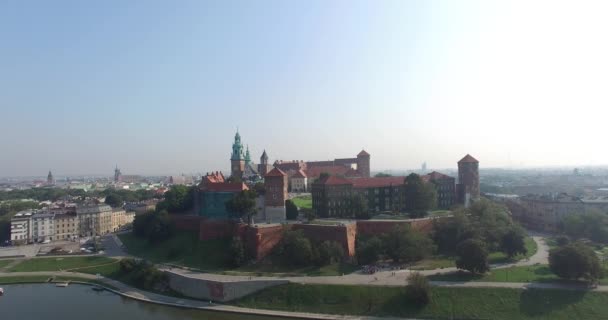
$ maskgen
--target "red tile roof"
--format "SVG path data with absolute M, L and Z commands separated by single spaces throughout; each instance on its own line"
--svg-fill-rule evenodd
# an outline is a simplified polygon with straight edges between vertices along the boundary
M 324 179 L 318 182 L 318 183 L 326 185 L 353 185 L 352 180 L 349 180 L 341 177 L 335 176 L 330 176 L 324 178 Z
M 399 176 L 392 177 L 380 177 L 360 178 L 356 178 L 351 180 L 355 188 L 367 188 L 384 187 L 393 186 L 404 185 L 405 177 Z
M 305 173 L 301 170 L 297 170 L 293 175 L 292 177 L 299 178 L 305 178 L 307 177 Z
M 479 161 L 477 160 L 469 154 L 466 155 L 466 156 L 459 161 L 457 162 L 460 163 L 478 163 Z
M 345 175 L 346 173 L 350 168 L 345 166 L 314 166 L 316 167 L 311 167 L 307 168 L 305 172 L 306 176 L 310 178 L 313 177 L 315 178 L 320 176 L 322 172 L 323 173 L 327 173 L 331 175 Z
M 286 173 L 281 170 L 280 169 L 275 167 L 269 172 L 264 176 L 269 177 L 279 177 L 286 176 Z
M 365 150 L 363 150 L 356 156 L 370 156 L 369 152 L 368 154 Z
M 435 180 L 436 180 L 448 178 L 452 178 L 450 176 L 440 173 L 436 171 L 434 171 L 422 177 L 428 177 L 430 181 Z

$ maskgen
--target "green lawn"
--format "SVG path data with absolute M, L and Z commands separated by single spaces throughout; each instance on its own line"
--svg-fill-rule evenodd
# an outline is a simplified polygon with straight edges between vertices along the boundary
M 434 281 L 471 281 L 494 282 L 551 282 L 568 281 L 559 278 L 559 277 L 551 272 L 548 265 L 536 265 L 532 266 L 525 266 L 497 269 L 493 269 L 488 273 L 484 275 L 476 275 L 463 271 L 460 272 L 429 276 L 428 279 Z M 600 279 L 600 284 L 608 284 L 608 277 Z
M 403 287 L 312 285 L 288 284 L 267 289 L 234 302 L 238 306 L 254 308 L 333 314 L 365 315 L 443 319 L 569 319 L 604 319 L 608 313 L 608 294 L 602 293 L 562 290 L 546 290 L 532 289 L 524 290 L 497 288 L 452 288 L 432 287 L 432 302 L 426 306 L 419 306 L 409 301 Z
M 510 259 L 505 253 L 501 252 L 494 252 L 489 254 L 488 258 L 488 262 L 491 264 L 501 263 L 505 263 L 517 261 L 528 258 L 534 255 L 538 250 L 536 242 L 534 241 L 532 237 L 527 236 L 524 240 L 526 249 L 527 249 L 527 253 L 518 255 Z
M 0 269 L 6 266 L 14 261 L 15 260 L 0 260 Z
M 210 271 L 215 271 L 223 269 L 229 264 L 230 239 L 223 239 L 203 241 L 199 241 L 197 232 L 185 232 L 181 231 L 173 237 L 163 242 L 156 244 L 152 244 L 146 239 L 138 238 L 131 233 L 118 235 L 120 239 L 127 248 L 128 253 L 138 257 L 146 259 L 156 263 L 169 263 Z
M 301 208 L 312 209 L 312 197 L 310 196 L 299 196 L 301 197 L 296 197 L 291 199 L 297 207 Z
M 528 258 L 535 254 L 537 250 L 536 242 L 530 237 L 525 237 L 525 245 L 528 252 L 524 255 L 518 255 L 510 259 L 503 252 L 494 252 L 488 255 L 488 260 L 490 264 L 513 262 Z M 411 268 L 413 270 L 428 270 L 452 267 L 455 267 L 455 257 L 436 255 L 415 263 Z
M 9 269 L 8 272 L 24 272 L 47 271 L 57 271 L 64 270 L 64 271 L 77 268 L 106 264 L 114 262 L 115 260 L 110 258 L 99 256 L 88 256 L 86 257 L 53 258 L 35 258 L 24 261 Z

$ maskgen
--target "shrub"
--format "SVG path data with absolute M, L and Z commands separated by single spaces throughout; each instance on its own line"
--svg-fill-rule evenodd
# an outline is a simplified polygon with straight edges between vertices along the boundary
M 560 277 L 567 279 L 583 279 L 592 282 L 600 278 L 602 272 L 600 263 L 598 258 L 594 251 L 589 247 L 581 243 L 573 243 L 562 247 L 556 248 L 550 251 L 549 256 L 549 263 L 551 271 Z
M 357 241 L 356 252 L 357 259 L 359 264 L 362 265 L 372 264 L 378 261 L 380 257 L 383 253 L 383 244 L 381 240 L 377 237 L 371 237 L 370 239 Z
M 334 241 L 325 241 L 318 245 L 318 257 L 316 257 L 316 265 L 321 266 L 328 265 L 332 263 L 339 262 L 343 259 L 344 255 L 344 251 L 341 245 Z
M 408 298 L 412 301 L 418 304 L 424 305 L 428 304 L 431 300 L 431 290 L 430 285 L 426 277 L 418 272 L 415 272 L 410 274 L 407 278 L 407 285 L 406 290 Z
M 469 239 L 460 243 L 457 247 L 457 257 L 456 264 L 457 268 L 467 270 L 473 273 L 484 273 L 489 270 L 488 257 L 488 253 L 482 241 L 477 239 Z
M 292 200 L 287 200 L 285 201 L 286 211 L 286 219 L 289 220 L 296 220 L 298 217 L 298 209 L 296 205 L 294 204 Z
M 243 242 L 241 238 L 237 236 L 235 236 L 232 240 L 230 245 L 231 257 L 233 266 L 238 267 L 242 266 L 246 261 L 246 255 L 245 248 Z
M 558 236 L 556 239 L 556 242 L 558 246 L 564 246 L 569 244 L 570 243 L 570 239 L 567 236 L 563 235 L 562 236 Z

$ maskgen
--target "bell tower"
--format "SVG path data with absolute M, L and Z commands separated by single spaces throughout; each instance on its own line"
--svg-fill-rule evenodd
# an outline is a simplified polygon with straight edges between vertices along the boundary
M 245 168 L 245 159 L 243 153 L 243 146 L 241 142 L 241 138 L 239 133 L 237 129 L 232 147 L 231 164 L 231 175 L 233 178 L 237 178 L 241 179 Z

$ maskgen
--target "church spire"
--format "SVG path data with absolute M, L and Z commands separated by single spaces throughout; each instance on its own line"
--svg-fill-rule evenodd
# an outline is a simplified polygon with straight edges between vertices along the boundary
M 251 160 L 250 152 L 249 149 L 248 144 L 246 148 L 245 158 L 245 160 L 244 158 L 246 164 L 250 164 Z

